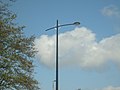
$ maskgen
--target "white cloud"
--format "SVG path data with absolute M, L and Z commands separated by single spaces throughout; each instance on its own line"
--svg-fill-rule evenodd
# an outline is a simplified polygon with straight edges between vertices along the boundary
M 109 86 L 102 89 L 98 89 L 101 90 L 120 90 L 120 87 L 117 87 Z
M 120 19 L 120 11 L 118 7 L 114 5 L 110 5 L 105 7 L 102 9 L 102 14 L 106 16 L 112 16 L 119 17 Z
M 104 39 L 98 42 L 97 43 L 96 38 L 95 33 L 94 33 L 90 30 L 84 27 L 80 27 L 82 28 L 77 28 L 74 30 L 59 34 L 59 60 L 61 64 L 61 66 L 80 66 L 81 68 L 88 69 L 93 69 L 95 68 L 99 69 L 104 67 L 105 65 L 106 67 L 107 62 L 112 61 L 120 66 L 120 34 L 115 35 Z M 45 35 L 43 35 L 41 36 L 35 40 L 35 46 L 38 52 L 37 56 L 41 62 L 45 65 L 49 66 L 50 67 L 54 67 L 55 59 L 55 35 L 51 36 Z

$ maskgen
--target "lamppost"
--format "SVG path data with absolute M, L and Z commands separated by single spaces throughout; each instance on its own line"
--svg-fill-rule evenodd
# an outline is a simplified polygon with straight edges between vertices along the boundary
M 56 29 L 56 90 L 58 90 L 58 28 L 60 27 L 72 25 L 80 25 L 80 22 L 76 22 L 69 24 L 57 25 L 59 24 L 57 19 L 56 26 L 55 27 L 51 27 L 51 28 L 44 30 L 47 31 L 52 29 Z

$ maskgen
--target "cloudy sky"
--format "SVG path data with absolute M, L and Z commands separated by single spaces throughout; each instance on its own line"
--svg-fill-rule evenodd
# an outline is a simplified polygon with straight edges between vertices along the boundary
M 120 77 L 119 79 L 120 73 L 120 32 L 120 0 L 50 0 L 17 0 L 11 8 L 18 16 L 16 22 L 20 25 L 26 25 L 25 33 L 27 36 L 34 35 L 36 36 L 35 43 L 35 47 L 38 52 L 36 56 L 34 64 L 35 64 L 35 72 L 34 77 L 38 80 L 40 84 L 39 84 L 42 90 L 53 90 L 53 86 L 55 78 L 55 44 L 56 40 L 55 39 L 56 35 L 55 34 L 55 30 L 47 31 L 46 33 L 45 29 L 52 27 L 56 25 L 56 21 L 58 18 L 60 24 L 67 24 L 72 23 L 78 21 L 82 24 L 79 26 L 71 26 L 59 28 L 59 86 L 61 90 L 77 90 L 79 87 L 83 90 L 120 90 Z

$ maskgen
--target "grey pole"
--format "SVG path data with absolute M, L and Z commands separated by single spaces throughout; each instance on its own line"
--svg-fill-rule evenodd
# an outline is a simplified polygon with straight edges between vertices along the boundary
M 58 21 L 57 19 L 56 32 L 56 90 L 58 90 Z
M 56 80 L 53 80 L 52 86 L 53 90 L 55 90 L 55 84 Z

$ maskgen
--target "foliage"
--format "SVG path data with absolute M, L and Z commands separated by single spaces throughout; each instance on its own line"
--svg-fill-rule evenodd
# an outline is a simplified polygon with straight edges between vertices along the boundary
M 8 90 L 6 89 L 15 90 L 37 90 L 39 89 L 37 85 L 39 83 L 34 79 L 32 74 L 34 69 L 33 65 L 33 61 L 32 59 L 34 56 L 36 52 L 34 48 L 34 41 L 35 37 L 34 36 L 28 37 L 25 36 L 23 32 L 23 30 L 24 26 L 21 27 L 16 25 L 13 21 L 16 17 L 16 15 L 12 13 L 12 12 L 8 10 L 8 4 L 4 4 L 3 2 L 0 2 L 0 90 Z

